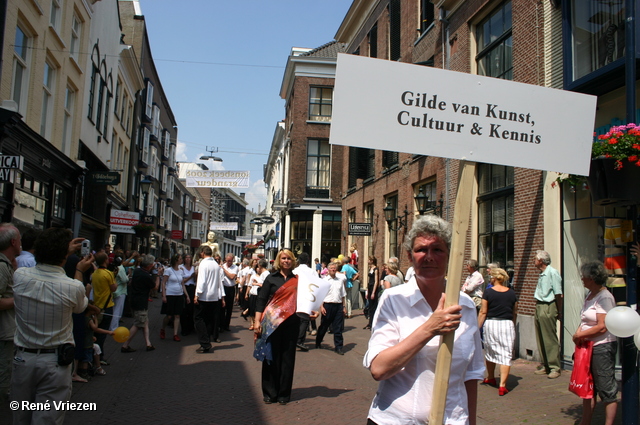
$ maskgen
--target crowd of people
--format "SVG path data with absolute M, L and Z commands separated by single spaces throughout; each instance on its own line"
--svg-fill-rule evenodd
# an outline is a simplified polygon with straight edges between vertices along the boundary
M 149 331 L 149 302 L 162 299 L 159 339 L 169 338 L 179 344 L 186 335 L 197 333 L 199 354 L 211 353 L 222 332 L 229 332 L 232 309 L 237 305 L 255 339 L 254 357 L 262 362 L 262 390 L 264 404 L 287 404 L 291 398 L 296 351 L 309 351 L 306 340 L 311 335 L 316 349 L 322 348 L 327 331 L 333 335 L 333 352 L 344 356 L 344 324 L 353 314 L 354 297 L 361 293 L 371 336 L 363 364 L 380 384 L 368 413 L 368 424 L 404 423 L 429 419 L 437 351 L 441 335 L 454 333 L 455 344 L 444 416 L 449 423 L 475 423 L 478 383 L 497 387 L 499 396 L 509 394 L 508 380 L 515 342 L 518 301 L 511 274 L 494 263 L 487 264 L 484 276 L 476 259 L 465 261 L 467 273 L 458 304 L 446 307 L 444 291 L 451 244 L 451 225 L 434 215 L 416 219 L 403 244 L 412 266 L 403 274 L 395 256 L 379 266 L 375 256 L 367 258 L 366 281 L 355 244 L 350 247 L 349 255 L 315 260 L 313 268 L 308 253 L 295 254 L 282 248 L 271 263 L 264 258 L 245 259 L 238 265 L 231 253 L 222 258 L 211 236 L 194 254 L 176 254 L 167 260 L 107 245 L 91 253 L 81 253 L 82 238 L 73 238 L 70 230 L 57 228 L 21 232 L 9 223 L 0 224 L 0 402 L 4 403 L 9 393 L 13 399 L 34 401 L 68 400 L 72 383 L 85 383 L 108 372 L 104 343 L 123 326 L 123 316 L 131 317 L 133 323 L 119 351 L 127 354 L 138 350 L 131 344 L 142 330 L 146 352 L 155 350 Z M 584 263 L 580 271 L 587 294 L 581 316 L 581 322 L 573 337 L 576 346 L 590 341 L 593 345 L 594 390 L 606 406 L 607 423 L 612 423 L 617 407 L 617 385 L 615 377 L 616 338 L 607 331 L 603 316 L 616 304 L 605 286 L 607 275 L 601 262 Z M 562 310 L 562 281 L 547 251 L 537 251 L 533 262 L 540 272 L 535 293 L 535 325 L 542 363 L 535 373 L 555 380 L 560 374 L 560 352 L 555 325 Z M 328 292 L 318 310 L 309 315 L 297 314 L 297 286 L 300 273 L 314 273 L 328 282 Z M 36 423 L 59 420 L 65 412 L 16 410 L 14 423 Z M 583 425 L 589 424 L 597 397 L 583 400 Z

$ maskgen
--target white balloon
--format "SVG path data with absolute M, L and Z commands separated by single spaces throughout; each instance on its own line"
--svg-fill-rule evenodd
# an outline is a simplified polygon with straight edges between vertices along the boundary
M 629 307 L 618 306 L 612 309 L 607 314 L 605 320 L 605 324 L 610 333 L 618 337 L 630 337 L 640 330 L 640 316 L 636 311 Z
M 634 342 L 639 351 L 640 349 L 640 331 L 639 331 L 635 334 L 634 338 Z

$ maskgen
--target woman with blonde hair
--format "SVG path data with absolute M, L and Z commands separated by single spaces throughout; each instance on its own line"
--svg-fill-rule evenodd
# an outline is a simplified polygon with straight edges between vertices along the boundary
M 263 400 L 267 405 L 272 403 L 287 404 L 290 400 L 295 362 L 296 346 L 300 325 L 300 318 L 296 315 L 297 301 L 297 290 L 298 278 L 292 273 L 297 260 L 294 255 L 289 249 L 283 249 L 277 254 L 273 267 L 274 271 L 266 277 L 257 295 L 254 325 L 254 338 L 256 342 L 254 357 L 263 362 L 262 369 L 262 384 Z
M 500 374 L 499 395 L 503 396 L 509 392 L 506 387 L 507 378 L 509 374 L 515 340 L 515 324 L 517 316 L 517 297 L 514 291 L 506 285 L 509 280 L 507 272 L 500 268 L 493 268 L 490 275 L 491 287 L 485 290 L 482 299 L 481 309 L 478 318 L 478 328 L 484 326 L 484 335 L 485 357 L 488 377 L 484 379 L 483 384 L 496 386 L 495 370 L 496 364 L 500 364 Z

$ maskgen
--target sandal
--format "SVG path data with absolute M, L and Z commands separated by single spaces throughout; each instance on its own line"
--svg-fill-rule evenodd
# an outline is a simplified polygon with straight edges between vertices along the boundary
M 104 376 L 106 375 L 106 371 L 101 367 L 100 367 L 96 369 L 95 368 L 94 375 Z
M 85 379 L 78 375 L 79 376 L 73 376 L 72 379 L 73 382 L 86 383 L 90 382 L 86 379 Z

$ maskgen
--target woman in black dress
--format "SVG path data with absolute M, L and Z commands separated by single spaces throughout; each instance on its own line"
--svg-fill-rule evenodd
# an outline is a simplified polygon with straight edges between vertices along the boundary
M 262 372 L 262 382 L 263 400 L 267 405 L 276 402 L 283 405 L 290 401 L 295 363 L 296 347 L 299 332 L 300 320 L 296 314 L 297 300 L 297 278 L 292 272 L 296 259 L 291 250 L 283 249 L 278 254 L 274 262 L 274 271 L 268 275 L 259 291 L 256 301 L 256 308 L 254 329 L 256 344 L 254 355 L 257 359 L 263 361 Z
M 369 264 L 367 298 L 369 302 L 368 313 L 369 319 L 368 323 L 363 329 L 371 329 L 372 322 L 374 317 L 378 302 L 379 288 L 380 278 L 379 274 L 379 270 L 377 266 L 377 260 L 375 256 L 369 256 L 368 262 Z

